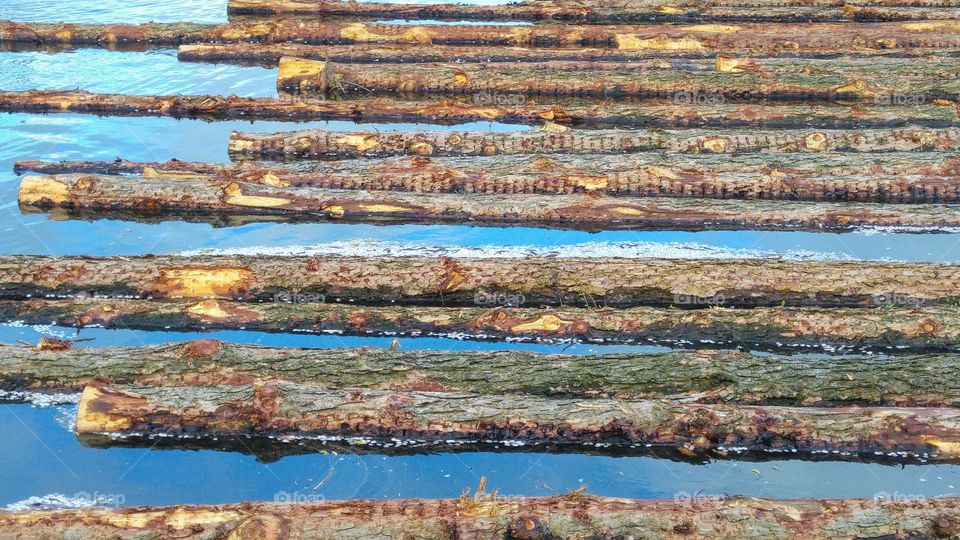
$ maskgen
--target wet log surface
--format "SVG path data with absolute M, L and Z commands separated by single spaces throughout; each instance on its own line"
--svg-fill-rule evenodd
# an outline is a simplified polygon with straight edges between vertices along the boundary
M 295 382 L 331 390 L 366 388 L 371 390 L 450 392 L 491 395 L 507 394 L 577 398 L 672 399 L 687 403 L 764 404 L 831 407 L 838 406 L 954 407 L 960 403 L 960 363 L 956 354 L 925 354 L 887 358 L 871 356 L 819 359 L 708 350 L 651 354 L 557 355 L 511 351 L 406 351 L 383 349 L 318 349 L 272 348 L 226 343 L 214 340 L 135 347 L 80 348 L 49 339 L 35 347 L 0 344 L 0 388 L 7 391 L 75 392 L 90 384 L 132 384 L 140 386 L 196 386 L 250 384 L 265 380 Z
M 719 260 L 517 257 L 477 258 L 426 257 L 266 256 L 221 256 L 66 257 L 0 256 L 0 297 L 7 299 L 67 296 L 103 296 L 173 298 L 219 298 L 241 300 L 273 300 L 277 294 L 318 294 L 333 302 L 372 304 L 402 303 L 427 305 L 476 306 L 478 295 L 523 294 L 527 305 L 605 306 L 674 305 L 685 299 L 689 302 L 715 302 L 722 297 L 725 306 L 873 306 L 894 304 L 916 306 L 955 303 L 960 294 L 960 265 L 948 264 L 853 261 L 805 261 L 770 259 L 727 259 Z
M 154 386 L 116 385 L 85 387 L 78 409 L 76 433 L 174 437 L 344 437 L 382 441 L 390 438 L 472 442 L 571 445 L 644 445 L 811 454 L 837 451 L 855 455 L 896 454 L 911 458 L 956 459 L 960 442 L 960 409 L 948 408 L 838 407 L 830 408 L 683 403 L 674 401 L 595 398 L 591 399 L 432 391 L 361 389 L 332 390 L 318 385 L 271 380 L 230 386 Z
M 0 92 L 0 111 L 38 113 L 79 113 L 119 116 L 168 116 L 177 118 L 224 119 L 266 119 L 292 121 L 317 120 L 348 120 L 358 122 L 416 122 L 451 124 L 479 121 L 542 125 L 547 121 L 563 124 L 603 127 L 638 126 L 677 127 L 719 127 L 756 126 L 778 128 L 855 128 L 919 126 L 930 127 L 952 127 L 960 125 L 960 111 L 955 103 L 928 103 L 912 107 L 895 107 L 869 104 L 809 103 L 698 103 L 696 94 L 689 94 L 695 103 L 675 103 L 671 101 L 644 101 L 633 103 L 570 99 L 561 104 L 539 104 L 529 101 L 521 105 L 505 106 L 453 100 L 408 101 L 385 99 L 361 99 L 338 101 L 290 98 L 281 99 L 228 96 L 132 96 L 113 94 L 98 94 L 81 91 L 34 91 L 23 92 Z
M 921 99 L 953 101 L 960 92 L 960 84 L 956 83 L 957 63 L 955 59 L 945 60 L 925 59 L 926 68 L 919 68 L 915 60 L 893 60 L 873 59 L 821 61 L 813 68 L 808 60 L 772 60 L 752 63 L 747 60 L 717 61 L 716 66 L 692 64 L 674 66 L 669 63 L 632 64 L 581 62 L 547 62 L 520 64 L 512 62 L 477 64 L 383 64 L 376 67 L 285 57 L 279 61 L 278 87 L 281 91 L 315 93 L 322 95 L 431 94 L 477 95 L 494 94 L 511 94 L 519 96 L 670 97 L 696 92 L 723 98 L 735 98 L 790 100 L 876 101 L 878 96 L 896 93 L 925 97 Z
M 288 187 L 219 179 L 178 176 L 175 181 L 165 177 L 100 176 L 78 174 L 51 176 L 23 176 L 18 197 L 23 212 L 61 210 L 82 215 L 123 212 L 131 219 L 158 217 L 181 220 L 183 216 L 273 216 L 307 221 L 334 220 L 366 222 L 455 223 L 474 225 L 521 225 L 584 230 L 645 229 L 676 228 L 690 230 L 716 229 L 825 230 L 846 231 L 874 227 L 916 232 L 948 232 L 960 226 L 960 207 L 948 204 L 892 205 L 873 203 L 795 202 L 702 198 L 699 192 L 678 193 L 682 198 L 653 197 L 637 199 L 605 196 L 602 192 L 577 193 L 572 195 L 435 193 L 330 189 L 314 187 Z M 671 179 L 658 179 L 657 184 L 670 185 Z M 581 183 L 595 179 L 573 178 Z
M 476 494 L 466 494 L 459 499 L 423 499 L 334 501 L 303 503 L 246 503 L 229 505 L 41 510 L 0 513 L 0 535 L 16 535 L 25 530 L 46 538 L 171 535 L 183 538 L 231 537 L 240 540 L 254 539 L 334 537 L 348 539 L 393 538 L 445 539 L 450 538 L 618 538 L 654 536 L 667 539 L 686 539 L 694 535 L 705 539 L 802 537 L 817 540 L 853 539 L 867 536 L 950 537 L 960 528 L 960 513 L 956 499 L 889 501 L 855 499 L 835 500 L 771 500 L 737 497 L 690 496 L 666 500 L 635 500 L 598 497 L 578 492 L 552 497 L 501 498 L 482 489 Z
M 905 354 L 919 350 L 957 350 L 960 345 L 960 309 L 946 306 L 922 308 L 896 305 L 896 296 L 878 298 L 881 308 L 779 308 L 731 309 L 712 306 L 708 309 L 683 309 L 704 306 L 691 303 L 697 299 L 678 297 L 675 308 L 640 307 L 620 309 L 505 307 L 354 306 L 320 302 L 327 299 L 291 291 L 280 294 L 272 302 L 244 303 L 214 299 L 170 301 L 87 299 L 0 301 L 0 320 L 35 325 L 54 324 L 81 329 L 92 326 L 153 330 L 184 331 L 227 329 L 275 332 L 308 332 L 371 336 L 454 336 L 461 339 L 491 340 L 572 341 L 623 343 L 645 342 L 676 347 L 728 348 L 732 346 L 775 351 L 882 351 L 889 354 Z

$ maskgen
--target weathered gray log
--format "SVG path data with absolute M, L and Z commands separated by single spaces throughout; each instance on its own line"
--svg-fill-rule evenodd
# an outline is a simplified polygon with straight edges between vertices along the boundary
M 873 356 L 823 359 L 758 355 L 720 351 L 671 352 L 656 354 L 555 355 L 510 351 L 406 351 L 383 349 L 319 349 L 271 348 L 203 340 L 184 343 L 130 347 L 78 348 L 57 340 L 45 340 L 39 346 L 0 345 L 0 388 L 10 391 L 77 391 L 89 384 L 133 384 L 143 386 L 176 386 L 250 384 L 263 379 L 304 383 L 330 390 L 361 388 L 400 391 L 431 391 L 589 398 L 606 397 L 621 399 L 674 399 L 689 403 L 768 404 L 807 406 L 875 405 L 910 407 L 954 407 L 960 404 L 960 359 L 957 354 L 927 354 L 884 358 Z
M 492 444 L 514 441 L 535 445 L 578 446 L 610 445 L 621 446 L 648 445 L 705 450 L 740 450 L 807 454 L 833 452 L 872 456 L 878 453 L 920 458 L 955 459 L 960 455 L 960 408 L 837 407 L 833 408 L 699 404 L 654 400 L 591 399 L 404 390 L 330 389 L 315 385 L 282 381 L 262 381 L 242 385 L 149 387 L 129 385 L 86 386 L 78 406 L 76 429 L 79 435 L 114 434 L 135 437 L 347 437 L 379 441 L 394 438 L 444 442 L 468 441 Z
M 0 261 L 0 299 L 24 299 L 29 297 L 88 296 L 175 298 L 219 298 L 241 300 L 270 300 L 283 293 L 323 294 L 329 301 L 371 304 L 397 303 L 457 306 L 476 305 L 478 295 L 523 294 L 527 305 L 611 306 L 701 304 L 723 302 L 723 306 L 855 306 L 955 304 L 960 295 L 960 265 L 948 264 L 853 261 L 804 261 L 769 259 L 708 260 L 532 257 L 458 258 L 443 257 L 247 256 L 45 257 L 35 256 L 1 256 Z
M 39 113 L 79 113 L 121 116 L 162 116 L 209 119 L 250 118 L 292 121 L 313 120 L 348 120 L 356 122 L 421 122 L 439 124 L 452 124 L 480 121 L 541 125 L 546 121 L 574 125 L 597 126 L 722 127 L 744 126 L 780 128 L 854 128 L 918 126 L 943 127 L 960 125 L 960 110 L 955 103 L 933 101 L 914 107 L 895 107 L 865 103 L 847 104 L 832 103 L 770 104 L 721 103 L 705 94 L 685 94 L 682 102 L 646 101 L 630 103 L 570 99 L 561 104 L 548 105 L 532 103 L 505 106 L 453 100 L 425 101 L 401 101 L 389 99 L 371 99 L 336 101 L 292 98 L 280 99 L 213 96 L 133 96 L 113 94 L 97 94 L 81 91 L 0 92 L 0 111 Z M 700 96 L 707 98 L 705 103 L 700 102 Z
M 325 302 L 326 298 L 293 290 L 278 294 L 272 302 L 246 303 L 212 299 L 171 301 L 77 298 L 58 300 L 34 299 L 23 301 L 0 300 L 0 321 L 17 321 L 31 325 L 56 324 L 80 329 L 88 327 L 181 331 L 228 329 L 275 332 L 308 332 L 372 336 L 455 336 L 461 339 L 496 340 L 577 341 L 619 343 L 645 342 L 678 347 L 744 347 L 761 350 L 844 352 L 852 349 L 882 351 L 892 354 L 904 354 L 918 350 L 960 350 L 960 309 L 953 306 L 915 307 L 897 305 L 895 296 L 877 298 L 880 308 L 780 308 L 730 309 L 707 303 L 708 309 L 693 309 L 695 298 L 676 298 L 676 308 L 639 307 L 619 309 L 504 307 L 355 306 Z M 505 297 L 489 300 L 506 302 L 517 299 Z
M 880 97 L 900 93 L 932 100 L 955 101 L 960 94 L 955 78 L 944 79 L 939 73 L 957 73 L 956 60 L 932 62 L 930 74 L 921 74 L 914 61 L 898 59 L 886 62 L 875 59 L 827 61 L 833 66 L 822 74 L 801 61 L 789 60 L 770 61 L 783 64 L 781 73 L 771 67 L 769 71 L 760 64 L 748 69 L 746 61 L 717 61 L 716 70 L 661 67 L 653 63 L 646 70 L 636 64 L 577 62 L 548 62 L 520 64 L 512 62 L 456 65 L 444 64 L 379 65 L 374 69 L 364 65 L 283 57 L 279 63 L 277 86 L 280 91 L 314 93 L 321 95 L 432 94 L 472 95 L 507 94 L 520 96 L 673 97 L 700 92 L 720 99 L 737 98 L 793 100 L 875 101 Z
M 670 500 L 634 500 L 596 497 L 577 491 L 555 497 L 499 497 L 481 487 L 476 494 L 465 493 L 459 500 L 423 499 L 330 501 L 302 503 L 246 503 L 229 505 L 37 510 L 0 513 L 0 535 L 15 537 L 25 532 L 48 539 L 171 536 L 187 539 L 223 537 L 239 540 L 262 540 L 324 538 L 355 540 L 406 538 L 423 540 L 470 539 L 627 538 L 655 537 L 670 540 L 684 540 L 693 536 L 710 540 L 804 537 L 811 540 L 850 540 L 868 537 L 948 538 L 960 533 L 960 500 L 948 498 L 897 500 L 774 500 L 682 494 Z
M 131 219 L 161 216 L 171 220 L 183 216 L 273 216 L 312 221 L 331 219 L 368 222 L 459 223 L 474 225 L 498 225 L 511 224 L 589 230 L 673 228 L 688 230 L 719 229 L 772 229 L 849 231 L 873 226 L 913 232 L 947 232 L 960 227 L 960 207 L 948 204 L 902 205 L 863 203 L 749 201 L 694 198 L 701 194 L 677 192 L 682 198 L 629 199 L 621 197 L 609 197 L 598 191 L 568 195 L 502 195 L 349 190 L 267 185 L 261 177 L 258 183 L 181 176 L 175 181 L 164 178 L 80 175 L 23 176 L 18 197 L 24 213 L 62 209 L 92 218 L 98 213 L 126 213 L 113 217 Z M 565 178 L 590 185 L 595 178 Z M 657 178 L 659 184 L 670 185 L 673 179 Z

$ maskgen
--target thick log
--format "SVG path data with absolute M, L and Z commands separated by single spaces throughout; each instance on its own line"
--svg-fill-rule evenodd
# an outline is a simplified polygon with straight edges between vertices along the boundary
M 376 161 L 298 162 L 283 166 L 246 162 L 230 165 L 183 162 L 19 162 L 15 170 L 61 174 L 143 174 L 148 189 L 194 185 L 182 182 L 166 187 L 162 180 L 180 180 L 219 185 L 250 184 L 281 189 L 275 194 L 287 197 L 311 195 L 319 205 L 321 192 L 296 190 L 302 188 L 375 192 L 374 197 L 403 197 L 402 193 L 436 193 L 469 195 L 468 202 L 478 195 L 585 194 L 596 196 L 632 197 L 906 203 L 936 203 L 960 201 L 959 161 L 936 154 L 919 154 L 915 160 L 896 153 L 879 166 L 873 156 L 818 155 L 798 152 L 772 158 L 760 154 L 735 156 L 636 154 L 629 157 L 585 155 L 528 158 L 524 156 L 458 158 L 390 158 Z M 25 205 L 102 209 L 105 203 L 88 190 L 97 179 L 93 176 L 80 184 L 79 195 L 59 202 L 40 184 L 52 182 L 74 185 L 75 175 L 44 180 L 34 177 L 25 178 L 20 201 Z M 738 142 L 737 135 L 691 137 L 694 148 L 718 148 Z M 813 146 L 828 137 L 819 131 L 794 138 Z M 380 135 L 355 136 L 350 144 L 373 146 Z M 490 136 L 488 148 L 496 148 L 496 142 L 512 145 L 521 140 Z M 411 147 L 422 148 L 440 142 L 423 139 L 411 143 Z M 914 133 L 932 147 L 930 131 Z M 499 219 L 492 209 L 472 217 Z M 122 197 L 121 192 L 102 192 L 97 196 Z M 113 186 L 124 179 L 107 178 L 105 185 Z M 890 141 L 894 146 L 907 147 L 911 143 Z M 511 202 L 523 204 L 531 199 L 520 197 Z M 167 190 L 157 200 L 170 198 Z M 462 207 L 463 198 L 450 209 Z M 534 218 L 517 215 L 517 221 Z
M 151 345 L 139 347 L 69 348 L 46 342 L 36 347 L 0 345 L 0 388 L 10 391 L 77 391 L 89 384 L 131 384 L 143 386 L 177 386 L 247 384 L 266 379 L 305 383 L 331 390 L 362 388 L 400 391 L 432 391 L 590 398 L 645 399 L 669 398 L 687 402 L 820 406 L 873 405 L 912 407 L 954 407 L 960 404 L 960 358 L 955 354 L 929 354 L 882 358 L 871 356 L 837 359 L 762 356 L 736 352 L 699 351 L 646 354 L 558 355 L 507 351 L 500 352 L 363 349 L 316 349 L 272 348 L 233 344 L 212 340 L 201 340 L 178 344 Z
M 70 257 L 0 256 L 0 298 L 9 299 L 84 295 L 129 298 L 219 298 L 241 300 L 273 300 L 278 293 L 318 294 L 333 302 L 376 304 L 396 303 L 475 307 L 478 296 L 522 294 L 527 305 L 612 306 L 699 304 L 723 302 L 723 306 L 854 306 L 954 304 L 960 295 L 960 265 L 856 261 L 802 261 L 771 259 L 704 260 L 528 257 L 521 258 L 216 256 L 212 257 L 158 256 L 134 257 Z
M 48 539 L 170 536 L 187 539 L 232 538 L 239 540 L 329 538 L 356 540 L 375 538 L 406 538 L 424 540 L 466 539 L 629 538 L 657 538 L 683 540 L 694 536 L 705 539 L 802 537 L 812 540 L 840 540 L 870 537 L 951 537 L 960 531 L 960 502 L 950 498 L 895 500 L 774 500 L 682 494 L 670 500 L 634 500 L 597 497 L 577 491 L 555 497 L 499 497 L 481 487 L 476 494 L 465 493 L 460 499 L 420 499 L 261 503 L 247 503 L 227 505 L 39 510 L 0 513 L 0 536 L 17 537 L 25 532 Z
M 891 4 L 809 5 L 792 5 L 756 3 L 745 5 L 713 5 L 705 3 L 685 6 L 621 3 L 615 7 L 609 4 L 575 3 L 518 2 L 502 5 L 475 5 L 450 3 L 420 4 L 377 2 L 352 2 L 333 0 L 229 0 L 228 13 L 238 15 L 315 15 L 327 20 L 335 18 L 377 18 L 419 20 L 538 21 L 561 21 L 579 23 L 639 23 L 655 21 L 678 22 L 721 21 L 729 22 L 754 21 L 806 22 L 811 21 L 872 21 L 950 19 L 959 17 L 960 11 L 949 3 L 920 5 L 900 0 L 902 5 Z
M 655 197 L 639 199 L 607 196 L 598 191 L 566 195 L 438 193 L 328 189 L 315 187 L 290 187 L 185 176 L 175 178 L 101 176 L 81 175 L 23 176 L 18 198 L 24 213 L 62 209 L 80 216 L 95 217 L 97 213 L 126 213 L 128 218 L 161 216 L 171 220 L 186 216 L 275 216 L 301 221 L 335 220 L 369 222 L 452 223 L 475 225 L 520 225 L 589 230 L 634 229 L 770 229 L 847 231 L 875 227 L 914 232 L 948 232 L 960 227 L 960 207 L 947 204 L 899 205 L 860 203 L 809 202 L 697 198 L 700 193 L 678 193 L 682 198 Z M 658 178 L 657 183 L 669 185 L 673 180 Z M 581 184 L 595 179 L 571 178 Z
M 759 64 L 754 68 L 739 69 L 732 65 L 744 61 L 730 60 L 730 67 L 721 60 L 716 67 L 672 68 L 659 65 L 579 62 L 543 62 L 535 64 L 497 63 L 450 65 L 446 64 L 384 64 L 372 69 L 368 65 L 350 64 L 285 57 L 279 61 L 278 89 L 287 92 L 317 93 L 321 95 L 372 94 L 436 94 L 473 95 L 506 94 L 519 96 L 674 97 L 695 93 L 710 94 L 718 99 L 737 98 L 795 100 L 875 100 L 897 92 L 923 99 L 950 101 L 957 99 L 958 88 L 954 81 L 957 71 L 957 61 L 931 62 L 931 72 L 909 67 L 917 62 L 899 59 L 888 62 L 872 59 L 857 61 L 830 61 L 834 66 L 821 74 L 799 61 L 775 61 L 783 71 Z M 946 80 L 939 73 L 954 73 Z M 901 70 L 910 70 L 901 76 Z
M 224 386 L 175 386 L 153 387 L 126 385 L 86 386 L 78 406 L 76 429 L 79 435 L 116 434 L 135 437 L 346 437 L 380 441 L 393 438 L 447 442 L 460 441 L 568 446 L 619 446 L 648 445 L 706 450 L 739 450 L 805 454 L 833 452 L 870 456 L 880 453 L 927 459 L 956 459 L 960 451 L 960 409 L 948 408 L 837 407 L 833 408 L 701 404 L 657 400 L 593 399 L 403 390 L 346 389 L 334 391 L 321 386 L 283 381 L 261 381 L 256 383 Z
M 391 99 L 374 99 L 335 101 L 304 99 L 245 98 L 233 96 L 132 96 L 113 94 L 97 94 L 81 91 L 34 91 L 23 92 L 0 92 L 0 111 L 39 113 L 79 113 L 121 116 L 167 116 L 179 118 L 224 119 L 266 119 L 290 121 L 317 120 L 347 120 L 357 122 L 421 122 L 439 124 L 452 124 L 480 121 L 541 125 L 547 120 L 563 124 L 591 126 L 724 127 L 744 126 L 836 128 L 901 127 L 911 126 L 944 127 L 960 125 L 960 110 L 955 103 L 935 102 L 913 107 L 894 107 L 864 103 L 852 104 L 821 103 L 787 104 L 699 103 L 697 94 L 689 94 L 693 101 L 681 103 L 650 101 L 630 103 L 584 100 L 569 100 L 560 105 L 528 103 L 510 106 L 470 103 L 448 99 L 437 101 L 399 101 Z
M 951 19 L 912 22 L 779 24 L 765 23 L 676 25 L 672 24 L 628 25 L 547 25 L 525 26 L 497 25 L 401 25 L 350 23 L 331 23 L 280 19 L 218 25 L 202 25 L 187 23 L 149 23 L 138 25 L 93 25 L 85 24 L 0 22 L 0 41 L 56 45 L 103 45 L 130 43 L 145 43 L 168 46 L 189 43 L 276 43 L 291 42 L 311 44 L 396 43 L 415 44 L 535 46 L 540 47 L 603 47 L 630 50 L 692 51 L 712 50 L 717 53 L 763 54 L 779 51 L 836 53 L 862 49 L 924 50 L 933 53 L 940 49 L 960 49 L 960 27 Z
M 53 324 L 81 329 L 91 327 L 177 331 L 217 330 L 221 329 L 275 332 L 304 332 L 372 336 L 435 336 L 482 340 L 578 341 L 612 343 L 650 343 L 677 347 L 724 348 L 737 347 L 774 351 L 818 351 L 822 352 L 881 351 L 890 354 L 904 354 L 919 350 L 960 350 L 960 310 L 952 306 L 912 307 L 897 305 L 892 295 L 888 305 L 876 308 L 758 308 L 746 310 L 713 306 L 709 309 L 690 309 L 689 298 L 677 298 L 677 308 L 638 307 L 619 309 L 504 307 L 353 306 L 324 302 L 326 298 L 292 291 L 278 294 L 274 302 L 244 303 L 215 299 L 167 301 L 80 298 L 57 300 L 0 301 L 0 321 L 17 321 L 31 325 Z

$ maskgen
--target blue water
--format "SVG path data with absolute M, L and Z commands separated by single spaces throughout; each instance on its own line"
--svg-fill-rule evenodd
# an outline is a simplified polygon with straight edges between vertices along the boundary
M 960 492 L 960 470 L 956 466 L 912 463 L 902 467 L 853 461 L 717 461 L 701 464 L 644 456 L 620 457 L 532 452 L 471 452 L 395 455 L 319 452 L 285 457 L 266 464 L 243 452 L 82 446 L 70 429 L 73 406 L 1 405 L 0 422 L 0 506 L 53 492 L 81 498 L 94 494 L 127 504 L 213 503 L 246 500 L 308 500 L 366 497 L 454 497 L 484 476 L 503 494 L 534 495 L 560 493 L 586 485 L 591 493 L 629 497 L 668 497 L 698 494 L 741 494 L 770 497 L 872 497 L 878 493 L 929 497 Z M 0 254 L 131 255 L 211 248 L 284 247 L 347 240 L 375 240 L 451 246 L 516 245 L 557 246 L 593 242 L 641 242 L 758 250 L 781 254 L 808 252 L 834 257 L 960 262 L 960 235 L 844 234 L 786 232 L 576 232 L 545 229 L 414 225 L 386 226 L 333 223 L 299 224 L 255 224 L 225 228 L 182 222 L 61 221 L 42 214 L 21 215 L 16 203 L 17 178 L 11 171 L 16 159 L 75 160 L 122 158 L 156 162 L 173 158 L 226 163 L 226 141 L 231 130 L 268 132 L 295 128 L 358 129 L 349 122 L 316 122 L 297 126 L 274 122 L 208 122 L 162 118 L 100 118 L 91 116 L 6 114 L 0 122 Z M 66 52 L 0 53 L 0 90 L 77 89 L 135 94 L 231 94 L 274 97 L 274 69 L 178 63 L 174 51 L 120 52 L 81 50 Z M 68 3 L 31 0 L 2 0 L 0 17 L 31 21 L 116 22 L 171 21 L 225 22 L 224 1 L 74 0 Z M 389 339 L 235 331 L 204 334 L 224 340 L 280 346 L 332 347 L 366 345 L 387 347 Z M 664 349 L 653 347 L 488 343 L 425 338 L 401 340 L 403 349 L 517 349 L 579 353 Z M 192 339 L 201 334 L 85 329 L 82 336 L 96 339 L 81 346 L 133 345 Z M 0 325 L 0 343 L 34 342 L 42 335 L 73 336 L 73 329 Z M 362 129 L 419 129 L 425 125 L 366 125 Z M 515 130 L 525 127 L 477 123 L 470 129 Z

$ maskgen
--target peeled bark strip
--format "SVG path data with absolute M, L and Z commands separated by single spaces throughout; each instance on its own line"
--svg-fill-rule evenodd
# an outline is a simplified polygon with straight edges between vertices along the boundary
M 517 2 L 504 5 L 470 5 L 450 3 L 414 4 L 375 2 L 352 2 L 332 0 L 229 0 L 228 13 L 236 15 L 316 15 L 325 19 L 359 17 L 415 20 L 420 19 L 499 21 L 563 21 L 579 23 L 625 23 L 658 21 L 683 22 L 706 21 L 842 21 L 846 20 L 871 21 L 946 19 L 957 18 L 960 11 L 948 3 L 926 6 L 905 2 L 901 5 L 880 5 L 784 6 L 779 4 L 754 6 L 731 6 L 702 4 L 695 6 L 640 5 L 625 3 L 615 6 L 587 3 L 567 3 Z
M 330 390 L 319 386 L 282 381 L 264 381 L 248 384 L 225 386 L 178 386 L 150 387 L 126 385 L 86 386 L 77 410 L 77 434 L 118 434 L 126 436 L 203 437 L 354 437 L 379 441 L 394 438 L 442 441 L 520 442 L 525 444 L 580 445 L 649 445 L 698 449 L 817 453 L 837 451 L 866 456 L 895 453 L 923 458 L 956 459 L 960 450 L 960 410 L 952 408 L 798 407 L 700 404 L 645 400 L 590 399 L 402 390 Z
M 858 499 L 781 501 L 740 497 L 717 497 L 684 494 L 669 500 L 636 500 L 598 497 L 577 492 L 553 497 L 498 497 L 481 489 L 474 495 L 466 494 L 459 499 L 420 499 L 335 501 L 300 503 L 247 503 L 227 505 L 39 510 L 0 513 L 0 536 L 17 536 L 27 530 L 33 535 L 51 539 L 125 537 L 174 536 L 185 539 L 234 538 L 238 540 L 273 539 L 340 538 L 346 540 L 367 540 L 371 538 L 413 538 L 421 540 L 547 538 L 656 538 L 684 540 L 694 536 L 705 539 L 802 537 L 813 540 L 840 540 L 873 537 L 949 537 L 960 532 L 960 501 L 948 498 L 885 501 Z
M 449 99 L 437 101 L 400 101 L 389 99 L 371 99 L 336 101 L 208 96 L 132 96 L 113 94 L 96 94 L 83 91 L 33 91 L 0 93 L 0 111 L 38 113 L 79 113 L 122 116 L 168 116 L 178 118 L 227 119 L 243 118 L 293 121 L 314 120 L 347 120 L 357 122 L 422 122 L 440 124 L 453 124 L 480 121 L 541 125 L 548 121 L 564 124 L 591 126 L 724 127 L 744 126 L 839 128 L 900 127 L 910 126 L 947 127 L 960 125 L 960 110 L 954 103 L 936 102 L 913 107 L 893 107 L 864 103 L 852 104 L 820 103 L 788 104 L 784 103 L 766 104 L 722 103 L 702 104 L 644 101 L 637 104 L 586 100 L 566 100 L 563 105 L 541 105 L 530 103 L 511 106 L 470 103 Z
M 363 388 L 399 391 L 431 391 L 589 398 L 606 397 L 621 399 L 677 399 L 683 402 L 835 406 L 852 404 L 915 407 L 954 407 L 960 404 L 960 358 L 955 354 L 925 354 L 892 358 L 865 357 L 830 359 L 761 356 L 735 352 L 704 351 L 649 354 L 561 355 L 505 351 L 401 351 L 385 349 L 318 349 L 272 348 L 226 343 L 214 340 L 198 340 L 180 344 L 151 345 L 139 347 L 65 348 L 47 345 L 32 347 L 0 344 L 0 389 L 19 391 L 77 391 L 89 384 L 133 384 L 143 386 L 175 386 L 247 384 L 266 379 L 305 383 L 331 390 Z
M 737 154 L 757 152 L 793 153 L 846 152 L 960 151 L 960 129 L 929 130 L 913 128 L 895 130 L 763 131 L 691 133 L 687 131 L 646 130 L 642 131 L 578 131 L 550 126 L 537 131 L 495 132 L 445 131 L 353 132 L 314 130 L 267 134 L 234 132 L 230 135 L 229 150 L 232 157 L 264 159 L 311 158 L 374 158 L 406 155 L 425 156 L 477 156 L 531 154 L 619 154 L 653 151 L 676 153 L 718 153 Z
M 674 97 L 691 93 L 709 94 L 717 98 L 750 98 L 806 100 L 876 100 L 877 96 L 898 93 L 923 96 L 928 100 L 956 100 L 960 87 L 953 78 L 944 80 L 937 72 L 957 72 L 956 61 L 935 63 L 930 74 L 925 74 L 898 61 L 896 66 L 916 73 L 901 76 L 896 70 L 882 70 L 885 63 L 868 61 L 870 67 L 853 64 L 868 73 L 847 73 L 841 65 L 835 73 L 802 73 L 798 64 L 794 73 L 783 73 L 739 70 L 720 65 L 721 70 L 661 68 L 652 64 L 649 70 L 640 69 L 634 64 L 575 62 L 544 62 L 536 64 L 499 63 L 454 65 L 444 64 L 379 65 L 373 70 L 368 65 L 348 64 L 284 57 L 279 61 L 278 90 L 290 92 L 318 93 L 322 95 L 353 94 L 447 94 L 462 95 L 511 94 L 519 96 L 554 95 L 604 97 Z
M 306 332 L 372 336 L 455 336 L 461 339 L 493 340 L 574 341 L 614 343 L 648 343 L 684 347 L 744 347 L 760 350 L 842 352 L 852 349 L 902 354 L 918 350 L 960 350 L 960 310 L 952 306 L 908 307 L 895 305 L 896 298 L 891 295 L 888 306 L 873 308 L 779 308 L 731 309 L 713 306 L 709 309 L 683 309 L 685 298 L 676 299 L 677 308 L 638 307 L 618 309 L 503 307 L 355 306 L 320 302 L 325 299 L 292 291 L 278 295 L 274 302 L 248 303 L 209 299 L 158 302 L 153 300 L 87 299 L 0 301 L 0 321 L 39 325 L 55 324 L 80 329 L 91 326 L 110 328 L 180 331 L 217 330 L 221 329 L 278 332 Z
M 538 47 L 602 47 L 629 50 L 692 51 L 711 50 L 718 53 L 766 54 L 781 51 L 806 52 L 843 52 L 866 49 L 924 50 L 933 53 L 940 49 L 960 49 L 960 26 L 952 19 L 911 22 L 783 24 L 767 23 L 673 25 L 669 24 L 629 25 L 546 25 L 524 26 L 498 25 L 401 25 L 350 23 L 329 23 L 279 19 L 255 22 L 205 25 L 186 23 L 162 23 L 98 25 L 81 24 L 0 22 L 0 42 L 110 46 L 115 43 L 147 43 L 157 45 L 178 45 L 188 43 L 276 43 L 337 44 L 370 43 L 533 46 Z
M 855 261 L 802 261 L 770 259 L 705 260 L 529 257 L 520 258 L 218 256 L 76 257 L 0 256 L 0 298 L 9 299 L 36 297 L 81 296 L 177 298 L 218 298 L 248 301 L 273 299 L 279 294 L 320 294 L 332 302 L 379 304 L 397 303 L 475 307 L 479 299 L 504 294 L 522 294 L 527 305 L 609 306 L 662 305 L 720 303 L 724 306 L 870 306 L 954 304 L 960 296 L 960 265 L 946 264 Z
M 93 218 L 99 213 L 125 213 L 127 219 L 162 217 L 174 220 L 183 216 L 276 216 L 300 220 L 336 220 L 370 222 L 451 223 L 474 225 L 499 225 L 512 224 L 590 230 L 673 228 L 687 230 L 718 229 L 772 229 L 849 231 L 872 226 L 912 232 L 948 232 L 960 227 L 960 207 L 946 204 L 894 205 L 871 203 L 789 202 L 754 200 L 694 198 L 701 194 L 689 193 L 680 198 L 629 199 L 622 197 L 609 197 L 597 191 L 567 195 L 504 195 L 348 190 L 307 187 L 278 187 L 274 185 L 182 176 L 173 181 L 169 178 L 75 175 L 23 176 L 18 199 L 24 212 L 60 209 Z

